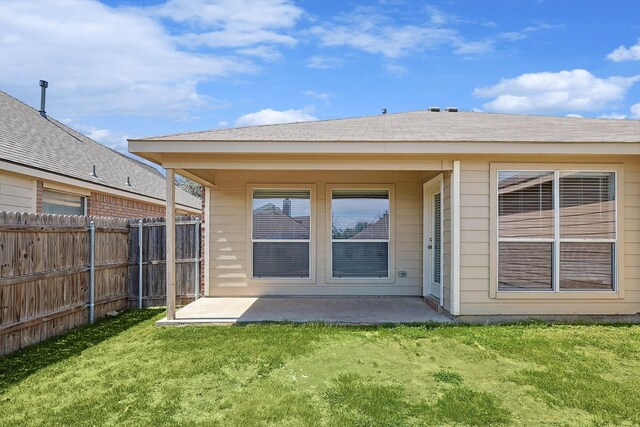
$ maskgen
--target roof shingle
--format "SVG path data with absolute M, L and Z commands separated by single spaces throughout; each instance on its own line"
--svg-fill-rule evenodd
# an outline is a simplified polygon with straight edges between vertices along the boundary
M 5 93 L 0 90 L 0 159 L 74 178 L 100 185 L 165 201 L 165 177 L 154 168 L 102 145 L 48 116 L 43 118 L 38 111 Z M 176 190 L 176 203 L 200 210 L 201 200 L 180 189 Z M 97 177 L 91 176 L 92 166 L 96 165 Z M 131 179 L 131 186 L 126 185 L 127 177 Z
M 440 112 L 417 111 L 411 112 L 342 119 L 222 129 L 143 138 L 139 141 L 245 141 L 330 142 L 399 141 L 426 142 L 430 141 L 449 142 L 640 142 L 640 121 L 565 117 L 462 112 Z

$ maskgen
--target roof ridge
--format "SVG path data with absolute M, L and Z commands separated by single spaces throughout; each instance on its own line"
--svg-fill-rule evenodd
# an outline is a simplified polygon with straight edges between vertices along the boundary
M 258 129 L 282 126 L 292 126 L 303 125 L 311 123 L 336 122 L 350 120 L 355 120 L 372 118 L 377 117 L 389 117 L 407 114 L 425 113 L 426 114 L 477 114 L 497 116 L 516 117 L 528 117 L 543 118 L 587 120 L 606 121 L 620 121 L 620 119 L 600 117 L 579 117 L 563 115 L 541 114 L 513 113 L 507 113 L 484 111 L 460 110 L 453 112 L 442 111 L 440 112 L 431 112 L 427 109 L 415 110 L 391 113 L 365 115 L 361 116 L 333 118 L 282 123 L 232 127 L 218 128 L 188 132 L 184 132 L 127 139 L 130 141 L 136 141 L 162 139 L 167 139 L 173 137 L 179 137 L 185 135 L 194 135 L 215 132 L 231 131 L 249 129 Z M 634 119 L 630 118 L 623 121 L 640 122 L 640 119 Z

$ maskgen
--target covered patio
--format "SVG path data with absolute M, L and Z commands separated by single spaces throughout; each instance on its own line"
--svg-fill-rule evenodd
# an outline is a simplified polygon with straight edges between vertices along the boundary
M 401 324 L 434 322 L 445 323 L 452 321 L 449 317 L 433 309 L 420 297 L 342 297 L 203 297 L 178 310 L 172 320 L 165 318 L 156 323 L 161 326 L 170 326 L 200 324 L 234 324 L 258 322 L 295 322 L 299 323 L 314 322 L 341 324 Z

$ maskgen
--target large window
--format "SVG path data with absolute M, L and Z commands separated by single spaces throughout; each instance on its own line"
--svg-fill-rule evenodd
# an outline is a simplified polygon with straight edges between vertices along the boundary
M 332 278 L 389 278 L 390 208 L 390 191 L 386 189 L 331 189 L 331 258 Z
M 72 215 L 86 215 L 85 204 L 85 197 L 61 192 L 47 190 L 43 190 L 42 195 L 42 207 L 43 213 L 51 214 Z
M 498 171 L 498 291 L 560 291 L 583 290 L 615 290 L 616 213 L 614 172 L 534 171 L 503 171 Z
M 285 189 L 252 189 L 252 230 L 253 278 L 310 278 L 311 204 L 311 190 Z

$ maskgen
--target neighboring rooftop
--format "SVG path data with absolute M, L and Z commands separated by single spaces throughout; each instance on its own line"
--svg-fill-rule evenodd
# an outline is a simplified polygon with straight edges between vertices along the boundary
M 35 109 L 12 97 L 4 92 L 0 91 L 0 159 L 115 189 L 154 198 L 160 200 L 165 200 L 165 177 L 154 168 L 102 145 L 48 116 L 44 117 Z M 176 191 L 176 203 L 197 209 L 201 209 L 201 200 L 179 188 Z M 96 176 L 91 175 L 93 165 L 96 165 Z M 129 176 L 131 185 L 126 184 Z
M 463 142 L 640 142 L 640 121 L 549 116 L 517 115 L 470 112 L 431 112 L 420 111 L 353 118 L 213 130 L 143 138 L 132 141 L 239 141 L 360 142 L 364 141 Z

